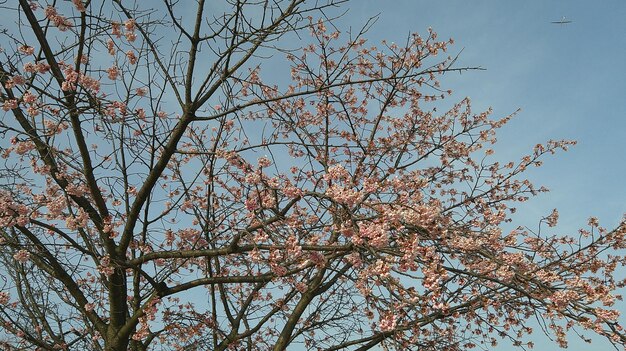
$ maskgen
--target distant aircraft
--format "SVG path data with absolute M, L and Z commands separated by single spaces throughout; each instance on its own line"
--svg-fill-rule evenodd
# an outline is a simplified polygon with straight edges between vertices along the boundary
M 550 23 L 555 24 L 562 24 L 560 25 L 565 24 L 572 23 L 572 21 L 571 20 L 567 20 L 565 16 L 564 16 L 560 19 L 562 20 L 557 21 L 553 21 Z

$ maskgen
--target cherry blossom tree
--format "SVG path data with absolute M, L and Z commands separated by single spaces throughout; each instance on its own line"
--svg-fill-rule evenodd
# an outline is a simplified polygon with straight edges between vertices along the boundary
M 377 48 L 364 39 L 369 23 L 360 32 L 336 29 L 339 0 L 209 1 L 148 3 L 116 0 L 20 1 L 6 11 L 1 43 L 0 186 L 0 346 L 6 350 L 283 350 L 288 349 L 365 350 L 379 347 L 401 350 L 458 350 L 491 348 L 503 340 L 528 349 L 529 321 L 566 347 L 566 335 L 591 330 L 620 345 L 626 342 L 615 305 L 624 282 L 616 278 L 616 270 L 624 264 L 626 224 L 606 230 L 595 219 L 571 237 L 552 231 L 559 217 L 556 210 L 539 221 L 538 229 L 516 228 L 511 217 L 516 205 L 546 190 L 521 177 L 528 168 L 540 165 L 544 156 L 572 145 L 572 141 L 548 141 L 514 162 L 497 162 L 492 150 L 497 130 L 513 116 L 493 119 L 490 111 L 473 112 L 468 98 L 447 105 L 451 92 L 440 85 L 444 74 L 463 70 L 448 53 L 452 40 L 439 41 L 435 32 L 410 35 L 402 45 L 384 42 Z

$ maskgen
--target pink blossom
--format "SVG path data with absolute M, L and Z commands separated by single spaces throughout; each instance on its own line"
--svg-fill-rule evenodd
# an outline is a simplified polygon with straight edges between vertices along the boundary
M 4 305 L 3 306 L 8 304 L 10 300 L 10 294 L 7 292 L 3 291 L 1 292 L 0 293 L 0 305 Z
M 34 143 L 33 143 L 29 141 L 25 141 L 21 142 L 18 142 L 16 145 L 15 152 L 19 155 L 23 155 L 30 151 L 34 149 L 35 147 Z
M 327 29 L 323 20 L 321 19 L 319 19 L 317 25 L 317 30 L 320 32 L 326 32 Z
M 65 197 L 61 195 L 54 197 L 50 199 L 46 205 L 46 206 L 48 210 L 48 214 L 50 218 L 57 218 L 62 212 L 66 205 Z
M 387 312 L 387 313 L 382 314 L 380 319 L 379 322 L 378 327 L 382 332 L 386 332 L 391 331 L 395 329 L 397 324 L 396 316 L 392 313 L 391 312 Z
M 365 243 L 374 247 L 382 247 L 388 244 L 389 239 L 388 234 L 388 230 L 387 226 L 383 223 L 378 222 L 370 223 L 363 222 L 359 224 L 359 229 L 357 234 L 352 236 L 352 241 L 356 243 L 365 241 Z
M 26 113 L 28 113 L 28 115 L 33 117 L 38 116 L 41 111 L 40 111 L 38 107 L 34 106 L 30 106 L 26 109 Z
M 125 21 L 124 26 L 127 31 L 134 31 L 136 23 L 137 22 L 133 19 L 129 19 Z
M 124 35 L 128 42 L 134 42 L 136 40 L 137 36 L 134 32 L 126 32 Z
M 63 130 L 67 129 L 68 125 L 64 123 L 60 123 L 55 121 L 48 120 L 44 120 L 44 125 L 47 130 L 51 133 L 56 134 L 60 134 Z
M 292 259 L 297 257 L 301 255 L 302 253 L 302 247 L 299 245 L 298 240 L 295 235 L 291 235 L 285 242 L 285 248 L 287 251 L 287 255 Z
M 244 203 L 246 209 L 251 212 L 259 208 L 259 204 L 257 198 L 255 197 L 250 197 L 246 199 Z
M 81 208 L 76 216 L 68 216 L 66 219 L 66 225 L 68 229 L 75 230 L 79 228 L 83 228 L 87 227 L 89 219 L 88 214 L 83 210 Z
M 547 217 L 545 219 L 549 227 L 553 227 L 557 225 L 558 220 L 559 216 L 557 209 L 553 209 L 552 213 Z
M 31 104 L 37 101 L 37 96 L 31 93 L 29 92 L 31 91 L 27 91 L 23 94 L 22 99 L 22 100 L 24 103 Z
M 258 184 L 260 183 L 262 179 L 260 175 L 257 173 L 248 173 L 245 177 L 245 182 L 249 184 Z
M 30 46 L 26 45 L 23 45 L 19 47 L 18 50 L 21 54 L 28 55 L 32 55 L 34 52 L 34 48 Z
M 30 253 L 26 250 L 22 249 L 13 255 L 13 258 L 19 262 L 24 263 L 30 260 Z
M 136 64 L 137 60 L 137 58 L 134 52 L 135 51 L 129 50 L 126 52 L 126 56 L 129 61 L 130 64 L 132 65 Z
M 81 12 L 82 13 L 86 11 L 86 9 L 82 1 L 83 0 L 72 0 L 73 3 L 77 11 Z
M 116 51 L 115 44 L 112 39 L 108 39 L 107 42 L 107 49 L 109 54 L 111 55 L 115 55 Z
M 270 166 L 272 163 L 270 159 L 265 156 L 262 157 L 258 159 L 258 163 L 259 167 L 264 168 Z
M 375 264 L 371 266 L 371 273 L 375 276 L 383 278 L 388 277 L 390 273 L 390 269 L 389 265 L 382 260 L 378 259 L 375 263 Z
M 119 72 L 119 70 L 116 65 L 111 67 L 107 69 L 108 78 L 111 80 L 116 80 L 118 76 Z
M 142 120 L 145 120 L 146 118 L 146 114 L 144 109 L 143 108 L 139 108 L 135 110 L 135 114 L 136 113 L 138 118 Z
M 56 16 L 57 14 L 57 9 L 52 6 L 48 6 L 45 10 L 44 12 L 47 17 L 50 18 L 52 16 Z
M 346 257 L 346 261 L 356 268 L 360 268 L 363 264 L 360 254 L 356 253 L 358 252 L 354 252 L 347 256 Z
M 121 31 L 121 26 L 119 22 L 113 21 L 111 24 L 112 31 L 112 35 L 116 36 L 116 37 L 120 38 L 122 34 Z
M 81 75 L 80 79 L 80 83 L 85 89 L 89 90 L 93 93 L 98 93 L 100 90 L 100 82 L 96 79 L 92 77 L 84 75 Z
M 597 317 L 607 321 L 617 321 L 620 315 L 620 312 L 616 310 L 609 310 L 598 307 L 594 309 L 594 312 Z
M 28 62 L 23 65 L 23 71 L 28 73 L 32 73 L 36 72 L 36 67 L 34 63 L 32 62 Z
M 119 112 L 122 116 L 126 116 L 128 111 L 128 108 L 126 104 L 120 101 L 115 101 L 112 103 L 112 107 L 118 110 Z
M 140 341 L 146 338 L 150 333 L 149 327 L 145 316 L 143 316 L 139 318 L 140 321 L 139 326 L 140 328 L 133 334 L 132 339 L 138 341 Z
M 9 99 L 4 101 L 2 109 L 5 111 L 8 111 L 14 109 L 18 107 L 18 103 L 17 99 Z
M 315 267 L 321 268 L 325 267 L 327 263 L 327 259 L 326 258 L 322 253 L 314 251 L 308 253 L 308 260 L 314 264 L 317 266 Z
M 376 191 L 380 186 L 378 179 L 377 179 L 373 177 L 369 177 L 364 179 L 363 184 L 363 189 L 365 192 L 372 193 Z
M 272 264 L 271 267 L 272 272 L 277 276 L 281 277 L 287 274 L 287 269 L 284 267 L 277 264 Z
M 346 169 L 341 165 L 337 164 L 332 166 L 328 168 L 326 175 L 325 174 L 324 179 L 328 181 L 331 180 L 338 180 L 345 181 L 349 179 L 350 175 Z
M 80 63 L 85 64 L 89 63 L 89 57 L 87 55 L 83 54 L 77 59 Z
M 353 206 L 362 198 L 362 194 L 355 190 L 345 187 L 338 185 L 334 184 L 328 188 L 325 193 L 330 198 L 339 203 L 344 204 L 348 206 Z
M 248 256 L 252 262 L 260 262 L 262 258 L 261 252 L 256 248 L 251 251 L 248 252 Z
M 43 62 L 39 62 L 35 64 L 38 73 L 46 73 L 50 70 L 50 66 L 47 64 Z
M 46 16 L 53 24 L 55 26 L 61 31 L 66 31 L 68 28 L 73 26 L 73 23 L 62 15 L 58 14 L 57 9 L 52 6 L 48 6 L 45 10 L 45 14 Z
M 100 265 L 98 265 L 97 270 L 101 273 L 107 276 L 111 276 L 114 272 L 114 268 L 110 266 L 111 261 L 109 256 L 107 255 L 103 256 L 100 260 Z
M 16 86 L 20 86 L 26 84 L 26 80 L 23 76 L 19 75 L 16 75 L 7 80 L 6 84 L 5 82 L 5 87 L 8 88 L 12 88 Z
M 287 197 L 291 198 L 295 198 L 302 197 L 304 193 L 305 192 L 301 189 L 297 187 L 289 185 L 283 188 L 283 192 Z
M 69 81 L 65 81 L 62 83 L 61 90 L 64 91 L 74 91 L 76 88 L 75 83 Z
M 296 290 L 297 290 L 301 293 L 305 293 L 308 289 L 308 287 L 306 283 L 302 282 L 298 282 L 295 286 Z

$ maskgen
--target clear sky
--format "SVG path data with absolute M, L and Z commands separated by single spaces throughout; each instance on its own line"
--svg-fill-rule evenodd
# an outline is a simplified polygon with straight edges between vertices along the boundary
M 521 107 L 521 113 L 501 131 L 495 154 L 504 159 L 515 159 L 527 152 L 537 143 L 551 139 L 575 139 L 580 143 L 566 153 L 561 153 L 545 160 L 544 167 L 529 170 L 528 176 L 539 185 L 544 185 L 552 191 L 533 199 L 521 207 L 516 224 L 536 228 L 538 220 L 557 207 L 561 216 L 557 232 L 574 232 L 585 225 L 589 216 L 597 216 L 605 227 L 615 227 L 626 210 L 626 2 L 622 0 L 601 1 L 561 0 L 504 1 L 500 0 L 443 1 L 395 0 L 354 0 L 348 4 L 349 11 L 342 19 L 338 29 L 361 25 L 370 17 L 380 13 L 379 19 L 367 36 L 373 44 L 383 40 L 402 42 L 410 31 L 425 34 L 428 27 L 432 27 L 443 41 L 451 36 L 455 41 L 451 54 L 463 49 L 458 65 L 480 66 L 486 69 L 443 78 L 442 87 L 454 90 L 452 101 L 470 96 L 476 113 L 490 106 L 494 109 L 494 117 L 502 117 Z M 558 346 L 537 335 L 536 350 L 559 350 Z M 569 350 L 586 350 L 590 346 L 571 336 Z M 611 345 L 597 337 L 591 347 L 595 350 L 610 350 Z M 564 15 L 572 24 L 553 24 L 549 22 L 561 20 Z M 620 308 L 626 321 L 626 301 Z

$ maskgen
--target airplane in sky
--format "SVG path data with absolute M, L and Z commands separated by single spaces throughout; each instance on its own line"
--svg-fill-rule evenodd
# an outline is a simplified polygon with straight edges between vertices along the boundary
M 571 20 L 567 20 L 565 16 L 564 16 L 560 19 L 562 20 L 557 21 L 553 21 L 550 23 L 555 24 L 562 24 L 560 25 L 565 24 L 572 23 L 572 21 Z

